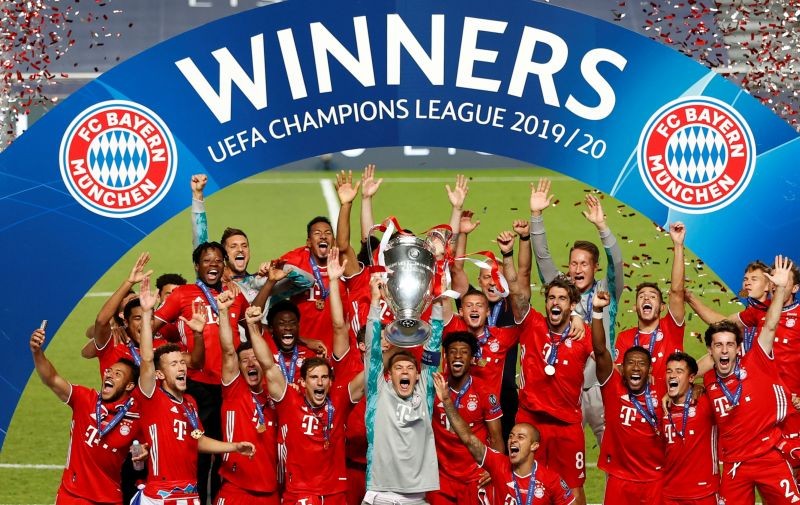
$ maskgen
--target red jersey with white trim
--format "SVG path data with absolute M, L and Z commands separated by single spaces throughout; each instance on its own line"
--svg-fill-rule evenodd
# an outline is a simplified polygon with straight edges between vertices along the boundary
M 337 359 L 336 356 L 331 355 L 329 362 L 333 371 L 333 376 L 334 384 L 339 385 L 347 385 L 356 375 L 365 370 L 362 352 L 352 343 L 345 355 Z
M 481 351 L 481 356 L 472 367 L 470 372 L 472 376 L 478 378 L 489 388 L 498 394 L 501 387 L 506 356 L 509 349 L 518 343 L 522 329 L 520 326 L 506 327 L 487 327 L 488 337 L 485 332 L 481 335 L 477 336 Z M 460 331 L 470 331 L 466 323 L 460 315 L 454 315 L 444 328 L 445 339 L 448 333 Z
M 229 385 L 222 384 L 222 404 L 221 415 L 223 439 L 227 442 L 250 441 L 257 447 L 253 458 L 237 453 L 224 453 L 220 474 L 223 480 L 231 482 L 241 489 L 263 493 L 273 492 L 277 490 L 277 416 L 273 402 L 265 390 L 257 394 L 253 393 L 243 377 L 239 374 Z M 258 428 L 260 421 L 258 414 L 259 407 L 262 413 L 264 431 L 259 433 Z
M 193 380 L 210 384 L 221 384 L 222 353 L 219 338 L 219 318 L 203 292 L 195 283 L 177 286 L 161 307 L 156 310 L 155 317 L 166 323 L 174 323 L 182 316 L 187 319 L 191 319 L 194 303 L 201 303 L 206 312 L 207 321 L 203 333 L 205 348 L 205 358 L 204 367 L 200 370 L 189 369 L 188 376 Z M 238 321 L 243 318 L 245 311 L 250 304 L 240 292 L 229 309 L 229 320 L 234 333 L 234 345 L 238 347 Z M 191 329 L 178 325 L 182 340 L 188 349 L 192 349 L 194 338 Z M 208 287 L 210 294 L 216 297 L 219 293 L 214 288 Z
M 666 360 L 671 353 L 683 351 L 684 345 L 685 324 L 678 325 L 669 311 L 659 321 L 655 342 L 652 346 L 651 357 L 652 364 L 650 372 L 655 384 L 665 383 L 666 378 Z M 615 343 L 615 364 L 621 365 L 626 351 L 634 346 L 638 332 L 638 345 L 650 351 L 652 332 L 639 332 L 638 328 L 629 328 L 619 333 Z
M 362 269 L 357 273 L 345 279 L 350 306 L 349 312 L 352 316 L 350 322 L 351 328 L 353 335 L 357 334 L 360 328 L 366 324 L 368 314 L 371 302 L 371 289 L 369 285 L 371 274 L 368 267 L 362 265 Z M 381 310 L 380 314 L 382 323 L 387 324 L 395 319 L 385 299 L 381 298 L 380 302 Z
M 506 505 L 524 505 L 527 501 L 528 491 L 530 486 L 531 474 L 520 476 L 514 474 L 508 457 L 487 447 L 483 462 L 479 465 L 490 474 L 496 495 L 496 503 L 502 503 Z M 563 505 L 570 505 L 575 502 L 575 497 L 567 484 L 554 472 L 542 464 L 535 462 L 535 482 L 533 490 L 534 496 L 531 502 L 532 505 L 542 504 Z M 522 503 L 518 503 L 516 491 L 518 487 Z
M 269 334 L 265 330 L 265 341 L 268 343 L 270 350 L 273 354 L 273 358 L 276 364 L 282 372 L 287 381 L 300 385 L 301 375 L 300 369 L 305 361 L 310 358 L 317 356 L 316 352 L 303 344 L 297 342 L 296 346 L 297 352 L 297 356 L 293 366 L 294 351 L 290 352 L 279 351 L 277 346 Z
M 623 380 L 622 376 L 615 367 L 605 383 L 601 384 L 601 390 L 605 411 L 606 427 L 603 435 L 598 463 L 598 467 L 610 475 L 626 480 L 642 482 L 661 480 L 664 463 L 664 444 L 662 439 L 630 400 L 629 391 Z M 664 388 L 650 388 L 650 403 L 658 428 L 661 410 L 660 403 Z M 646 408 L 645 397 L 643 392 L 635 397 L 642 408 Z
M 706 497 L 717 492 L 720 478 L 717 458 L 716 429 L 711 401 L 707 395 L 701 395 L 697 402 L 691 401 L 686 414 L 686 423 L 684 427 L 684 406 L 671 405 L 668 414 L 663 414 L 661 419 L 662 427 L 662 436 L 665 442 L 665 461 L 663 494 L 667 497 L 678 500 L 688 500 Z
M 472 457 L 469 451 L 452 430 L 444 409 L 443 403 L 437 399 L 434 404 L 433 419 L 433 428 L 440 472 L 454 479 L 461 480 L 474 480 L 480 477 L 482 472 Z M 483 443 L 488 445 L 489 430 L 486 422 L 500 419 L 503 415 L 497 395 L 489 392 L 481 380 L 473 377 L 471 382 L 461 396 L 458 391 L 451 389 L 450 395 L 460 415 L 470 427 L 473 433 Z
M 175 401 L 158 384 L 150 399 L 137 387 L 134 391 L 134 398 L 140 407 L 141 427 L 145 439 L 149 445 L 148 474 L 145 491 L 148 496 L 155 497 L 157 491 L 197 484 L 197 471 L 198 441 L 191 436 L 193 429 L 187 410 L 196 416 L 198 429 L 203 430 L 198 414 L 196 401 L 189 394 L 184 394 L 181 402 Z
M 761 456 L 774 448 L 782 435 L 778 425 L 787 415 L 787 408 L 791 407 L 782 382 L 779 377 L 775 361 L 765 353 L 756 339 L 751 349 L 738 363 L 739 379 L 734 372 L 721 381 L 733 396 L 741 383 L 742 389 L 738 405 L 728 410 L 730 403 L 718 383 L 716 371 L 712 370 L 705 374 L 704 381 L 706 392 L 712 401 L 719 437 L 719 459 L 726 463 L 740 462 Z
M 286 493 L 307 493 L 319 495 L 329 495 L 348 491 L 345 462 L 345 422 L 354 405 L 350 398 L 348 386 L 332 387 L 329 393 L 330 402 L 333 409 L 333 420 L 331 424 L 327 402 L 318 408 L 310 408 L 303 393 L 287 387 L 282 398 L 275 402 L 280 425 L 287 427 L 286 438 Z
M 800 394 L 800 368 L 796 363 L 796 359 L 800 352 L 800 304 L 793 303 L 783 308 L 780 319 L 775 331 L 774 348 L 774 365 L 789 392 Z M 739 313 L 739 319 L 746 327 L 756 327 L 756 339 L 762 328 L 766 314 L 765 310 L 750 306 L 743 311 Z
M 532 412 L 543 412 L 554 418 L 567 423 L 582 423 L 582 414 L 580 401 L 584 378 L 584 368 L 593 351 L 590 326 L 586 325 L 584 337 L 580 340 L 573 340 L 550 331 L 545 316 L 531 308 L 525 320 L 520 339 L 521 356 L 519 402 L 520 407 Z M 548 358 L 555 349 L 556 354 L 555 373 L 549 376 L 545 371 Z
M 326 265 L 319 265 L 319 272 L 323 287 L 315 280 L 314 286 L 308 290 L 292 297 L 291 301 L 296 304 L 300 313 L 300 329 L 303 337 L 316 339 L 322 341 L 328 349 L 332 349 L 333 337 L 333 329 L 329 305 L 327 298 L 323 299 L 322 288 L 327 293 L 329 288 L 329 282 Z M 313 278 L 314 274 L 311 264 L 311 253 L 308 247 L 304 246 L 285 253 L 280 259 L 309 273 Z M 342 298 L 342 303 L 346 313 L 345 317 L 349 317 L 350 304 L 347 293 L 345 282 L 340 279 L 340 291 Z M 317 302 L 323 303 L 322 309 L 317 308 Z
M 96 417 L 98 391 L 82 386 L 72 384 L 70 395 L 66 403 L 73 411 L 70 429 L 70 445 L 60 487 L 70 493 L 92 502 L 111 503 L 119 503 L 122 499 L 122 492 L 120 486 L 120 471 L 133 440 L 140 437 L 138 430 L 138 404 L 134 402 L 128 412 L 114 428 L 101 438 Z M 114 403 L 101 403 L 101 429 L 104 429 L 129 399 L 129 395 L 125 395 Z

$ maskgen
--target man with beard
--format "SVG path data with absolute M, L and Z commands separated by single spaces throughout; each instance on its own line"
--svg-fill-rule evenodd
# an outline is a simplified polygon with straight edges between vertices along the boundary
M 682 222 L 676 222 L 669 225 L 669 233 L 673 243 L 673 253 L 667 312 L 665 316 L 661 318 L 661 310 L 664 304 L 663 296 L 658 284 L 651 282 L 640 283 L 636 289 L 636 297 L 637 327 L 620 332 L 615 348 L 616 364 L 620 365 L 628 348 L 639 346 L 647 349 L 652 361 L 650 372 L 653 378 L 651 384 L 664 385 L 666 371 L 666 359 L 672 352 L 682 352 L 685 328 L 684 283 L 685 266 L 684 261 L 684 243 L 686 231 Z
M 471 375 L 472 362 L 478 351 L 478 340 L 469 332 L 446 333 L 443 344 L 448 373 L 447 383 L 451 395 L 455 395 L 454 406 L 478 439 L 500 453 L 504 451 L 500 419 L 503 415 L 496 394 L 489 393 L 483 381 Z M 494 504 L 492 486 L 487 487 L 489 475 L 478 467 L 451 427 L 441 400 L 434 405 L 433 425 L 439 468 L 440 490 L 428 493 L 428 500 L 433 505 L 464 504 Z
M 665 387 L 663 381 L 656 383 L 656 388 L 652 388 L 649 381 L 651 364 L 650 354 L 646 348 L 639 346 L 628 347 L 623 356 L 621 371 L 616 368 L 606 344 L 602 322 L 604 308 L 610 304 L 611 298 L 609 292 L 595 292 L 593 300 L 592 341 L 596 365 L 597 378 L 600 383 L 607 421 L 597 466 L 608 475 L 603 503 L 625 505 L 662 505 L 664 448 L 660 433 L 658 406 Z
M 458 436 L 478 465 L 489 473 L 494 487 L 498 503 L 521 505 L 530 504 L 572 505 L 576 501 L 570 488 L 552 469 L 536 460 L 535 452 L 539 446 L 540 435 L 534 426 L 526 423 L 519 423 L 514 426 L 508 439 L 508 458 L 498 451 L 488 447 L 474 434 L 469 425 L 461 416 L 451 396 L 450 388 L 442 375 L 435 373 L 433 378 L 437 396 L 443 406 L 452 429 Z
M 158 299 L 151 291 L 149 277 L 144 277 L 140 297 L 143 314 L 141 337 L 141 363 L 138 389 L 133 394 L 140 407 L 142 429 L 150 446 L 150 461 L 147 480 L 144 488 L 137 497 L 139 505 L 163 505 L 181 500 L 196 505 L 202 503 L 197 490 L 198 464 L 198 452 L 209 454 L 220 454 L 235 452 L 249 456 L 254 455 L 255 447 L 251 442 L 223 442 L 205 435 L 195 399 L 187 393 L 187 366 L 179 347 L 173 344 L 162 346 L 154 352 L 152 343 L 153 329 L 151 323 L 153 309 Z M 210 276 L 202 274 L 207 281 Z M 214 307 L 219 305 L 214 298 Z M 170 299 L 176 298 L 174 291 Z
M 30 339 L 30 346 L 36 371 L 43 383 L 53 391 L 57 397 L 72 409 L 70 447 L 55 504 L 100 503 L 119 503 L 123 500 L 120 484 L 120 471 L 133 440 L 138 437 L 138 408 L 130 394 L 135 386 L 139 370 L 131 361 L 122 359 L 110 365 L 104 372 L 101 391 L 71 384 L 59 375 L 53 365 L 46 357 L 42 348 L 45 340 L 45 328 L 40 328 L 33 332 Z M 147 455 L 143 455 L 135 460 L 143 460 Z
M 715 368 L 704 375 L 704 385 L 714 407 L 714 415 L 719 432 L 719 457 L 722 464 L 722 476 L 720 488 L 720 503 L 737 504 L 754 503 L 756 488 L 767 504 L 798 503 L 800 495 L 790 468 L 776 447 L 782 438 L 779 425 L 786 415 L 789 402 L 773 353 L 773 346 L 783 307 L 781 303 L 772 303 L 767 311 L 766 318 L 756 341 L 749 352 L 740 358 L 742 336 L 737 324 L 724 320 L 710 325 L 705 334 L 705 341 Z M 793 288 L 792 262 L 788 259 L 777 255 L 772 274 L 767 276 L 775 286 L 772 300 L 783 301 Z
M 569 264 L 566 275 L 576 286 L 580 294 L 580 300 L 576 307 L 576 312 L 582 316 L 586 325 L 590 324 L 593 293 L 597 291 L 607 291 L 612 294 L 612 301 L 604 313 L 605 328 L 608 348 L 612 348 L 615 340 L 617 305 L 622 293 L 624 286 L 622 253 L 615 236 L 607 225 L 604 213 L 599 199 L 590 193 L 585 196 L 586 209 L 583 213 L 584 217 L 595 226 L 606 255 L 607 264 L 606 277 L 598 280 L 596 276 L 600 265 L 600 251 L 594 243 L 583 240 L 576 240 L 569 252 Z M 531 244 L 536 259 L 537 267 L 543 283 L 548 283 L 559 274 L 549 251 L 543 219 L 543 211 L 550 206 L 553 196 L 549 192 L 551 182 L 547 179 L 540 179 L 537 185 L 531 184 L 530 206 L 531 214 L 530 222 L 532 239 Z M 604 412 L 599 385 L 596 378 L 595 361 L 591 360 L 586 363 L 581 401 L 584 425 L 590 425 L 598 444 L 601 442 L 605 424 Z
M 224 454 L 220 473 L 222 485 L 215 499 L 216 505 L 279 505 L 277 479 L 277 418 L 274 405 L 264 387 L 263 373 L 250 342 L 243 343 L 236 349 L 233 342 L 233 333 L 230 324 L 223 322 L 219 330 L 223 361 L 222 366 L 222 424 L 225 440 L 231 442 L 236 439 L 252 440 L 256 448 L 256 455 L 250 459 L 238 454 Z M 224 291 L 217 299 L 221 320 L 226 320 L 228 311 L 234 300 L 231 291 Z M 260 322 L 261 312 L 259 307 L 248 307 L 246 314 L 248 324 Z
M 218 308 L 215 297 L 229 288 L 222 283 L 223 270 L 227 255 L 222 245 L 216 242 L 200 244 L 194 251 L 192 257 L 197 277 L 196 283 L 177 287 L 162 306 L 156 309 L 154 327 L 157 331 L 163 324 L 177 321 L 179 317 L 190 318 L 195 311 L 200 310 L 206 312 L 206 324 L 202 333 L 205 350 L 205 360 L 202 370 L 189 370 L 188 391 L 199 405 L 200 419 L 210 437 L 219 439 L 222 435 L 220 425 L 220 414 L 222 398 L 221 383 L 221 374 L 222 362 L 219 334 L 220 321 Z M 211 457 L 204 454 L 199 459 L 197 467 L 197 476 L 199 495 L 203 501 L 217 493 L 219 485 L 219 470 L 220 458 L 215 458 L 212 469 Z M 242 293 L 238 293 L 229 311 L 228 319 L 233 328 L 237 328 L 238 321 L 243 318 L 248 304 Z M 186 342 L 187 347 L 192 348 L 194 344 L 194 334 L 179 326 L 182 340 Z M 211 479 L 210 493 L 207 483 Z
M 665 461 L 663 481 L 664 505 L 680 505 L 688 503 L 699 505 L 718 505 L 716 493 L 719 487 L 719 465 L 716 459 L 716 431 L 712 406 L 708 396 L 704 394 L 693 400 L 693 383 L 698 371 L 697 361 L 686 353 L 679 352 L 670 354 L 666 362 L 668 409 L 661 417 L 661 431 L 665 444 Z

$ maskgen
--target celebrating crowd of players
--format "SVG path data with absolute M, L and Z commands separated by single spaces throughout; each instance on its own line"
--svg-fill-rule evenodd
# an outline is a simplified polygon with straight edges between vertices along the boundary
M 616 319 L 623 287 L 622 254 L 596 196 L 586 195 L 584 217 L 596 227 L 606 257 L 605 278 L 599 278 L 600 248 L 591 241 L 577 240 L 570 251 L 568 272 L 560 273 L 549 253 L 543 217 L 553 198 L 547 179 L 531 185 L 530 220 L 518 220 L 497 236 L 500 259 L 490 252 L 466 255 L 468 236 L 479 224 L 463 207 L 468 190 L 464 176 L 446 188 L 452 211 L 449 223 L 432 236 L 442 286 L 432 306 L 424 315 L 433 333 L 423 348 L 397 348 L 381 334 L 394 315 L 382 294 L 389 273 L 377 266 L 371 202 L 381 184 L 370 164 L 356 183 L 348 172 L 336 176 L 340 207 L 336 237 L 328 219 L 318 216 L 308 223 L 306 244 L 250 272 L 249 241 L 244 231 L 227 227 L 219 242 L 209 241 L 203 197 L 206 176 L 192 176 L 195 283 L 170 273 L 151 281 L 147 253 L 140 255 L 126 279 L 101 308 L 80 354 L 99 361 L 101 391 L 68 383 L 44 356 L 45 328 L 35 329 L 29 342 L 41 381 L 73 409 L 70 447 L 56 503 L 229 504 L 355 505 L 360 504 L 585 504 L 586 467 L 584 426 L 589 425 L 601 448 L 598 465 L 607 475 L 604 504 L 754 504 L 756 488 L 766 503 L 800 503 L 793 467 L 800 467 L 800 369 L 793 359 L 800 344 L 797 295 L 800 273 L 788 258 L 777 256 L 771 266 L 757 260 L 745 268 L 741 313 L 720 315 L 684 290 L 684 225 L 669 224 L 673 253 L 667 299 L 658 283 L 644 282 L 635 288 L 636 327 L 618 329 Z M 697 360 L 683 351 L 687 305 L 709 325 L 704 337 L 708 353 Z M 361 192 L 361 251 L 350 246 L 351 205 Z M 533 262 L 544 285 L 541 294 L 530 292 Z M 467 279 L 467 261 L 481 267 L 475 287 Z

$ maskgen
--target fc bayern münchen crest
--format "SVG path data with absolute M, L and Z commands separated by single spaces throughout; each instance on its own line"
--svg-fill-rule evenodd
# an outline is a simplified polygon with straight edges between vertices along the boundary
M 71 195 L 84 207 L 94 213 L 110 218 L 127 218 L 146 212 L 157 204 L 169 191 L 177 171 L 177 151 L 174 139 L 162 119 L 149 109 L 137 103 L 121 100 L 112 100 L 96 104 L 84 110 L 69 125 L 62 138 L 59 154 L 59 159 L 62 178 Z
M 748 185 L 754 171 L 756 157 L 754 137 L 748 125 L 739 113 L 728 104 L 711 97 L 697 96 L 681 98 L 668 103 L 651 116 L 641 134 L 638 146 L 638 162 L 640 174 L 645 185 L 654 197 L 670 208 L 688 214 L 708 213 L 727 206 L 739 197 Z

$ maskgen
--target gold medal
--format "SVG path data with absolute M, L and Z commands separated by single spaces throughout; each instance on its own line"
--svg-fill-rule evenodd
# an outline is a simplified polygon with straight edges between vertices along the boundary
M 264 424 L 258 423 L 256 428 L 258 433 L 263 433 L 266 431 L 266 427 Z
M 330 441 L 326 439 L 324 442 L 323 446 L 325 450 L 328 450 L 330 447 Z
M 191 433 L 192 438 L 196 439 L 194 440 L 199 440 L 204 434 L 204 432 L 202 430 L 198 429 L 194 429 Z
M 318 299 L 315 301 L 316 309 L 319 310 L 324 310 L 325 306 L 325 301 L 322 299 Z
M 732 411 L 734 407 L 734 405 L 730 405 L 730 404 L 725 406 L 725 411 L 728 412 Z
M 483 367 L 485 367 L 487 364 L 488 363 L 487 360 L 482 358 L 483 359 L 478 360 L 478 366 Z

